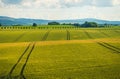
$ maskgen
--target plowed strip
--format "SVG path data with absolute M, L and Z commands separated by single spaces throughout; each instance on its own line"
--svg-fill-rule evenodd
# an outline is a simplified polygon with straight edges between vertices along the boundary
M 70 40 L 70 32 L 67 30 L 66 29 L 67 33 L 67 40 Z
M 117 50 L 115 46 L 107 45 L 109 44 L 97 42 L 98 44 L 106 48 L 115 52 L 116 53 L 120 53 L 120 50 Z
M 49 30 L 48 32 L 46 32 L 42 39 L 42 41 L 45 41 L 47 38 L 50 32 Z

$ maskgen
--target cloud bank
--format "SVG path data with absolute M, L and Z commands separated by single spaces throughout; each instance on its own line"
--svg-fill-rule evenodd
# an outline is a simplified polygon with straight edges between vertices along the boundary
M 103 7 L 109 7 L 116 6 L 120 6 L 120 1 L 118 0 L 0 0 L 0 5 L 2 5 L 2 7 L 9 6 L 13 6 L 17 5 L 16 6 L 24 7 L 28 7 L 43 8 L 63 8 L 78 7 L 88 6 Z
M 96 18 L 110 20 L 120 20 L 120 0 L 0 0 L 0 16 L 9 16 L 19 18 L 26 18 L 49 19 L 72 19 L 89 18 Z

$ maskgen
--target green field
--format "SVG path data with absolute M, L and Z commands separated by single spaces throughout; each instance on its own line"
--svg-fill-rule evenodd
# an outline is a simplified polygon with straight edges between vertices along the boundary
M 74 28 L 71 26 L 62 28 L 62 29 L 57 26 L 57 28 L 53 26 L 52 27 L 48 26 L 47 27 L 43 26 L 42 29 L 38 28 L 34 29 L 18 29 L 14 28 L 0 29 L 0 79 L 120 79 L 120 29 L 118 28 Z

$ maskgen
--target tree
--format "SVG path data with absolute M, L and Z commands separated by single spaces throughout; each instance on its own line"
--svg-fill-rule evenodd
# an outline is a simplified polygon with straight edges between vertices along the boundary
M 98 24 L 95 22 L 88 22 L 86 21 L 85 23 L 80 26 L 85 27 L 98 27 Z
M 32 26 L 36 27 L 38 25 L 35 23 L 34 22 Z
M 60 25 L 60 23 L 58 22 L 48 22 L 48 25 Z
M 63 23 L 60 25 L 72 25 L 74 24 L 68 23 Z
M 81 24 L 77 23 L 72 24 L 77 27 L 80 27 L 80 25 Z

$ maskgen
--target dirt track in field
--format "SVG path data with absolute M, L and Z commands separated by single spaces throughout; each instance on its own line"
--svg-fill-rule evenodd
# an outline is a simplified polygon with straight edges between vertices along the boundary
M 70 40 L 70 32 L 67 30 L 66 29 L 67 35 L 67 40 Z
M 9 72 L 8 75 L 0 77 L 0 79 L 26 79 L 23 73 L 26 66 L 26 65 L 32 52 L 34 49 L 36 43 L 33 43 L 32 42 L 28 44 L 28 45 L 20 57 L 18 58 L 17 62 L 13 66 Z M 15 69 L 17 69 L 19 66 L 18 65 L 22 65 L 22 68 L 20 69 L 20 71 L 16 72 L 19 73 L 18 75 L 15 76 L 12 76 L 13 72 L 15 71 Z M 26 57 L 26 59 L 23 62 L 24 62 L 23 64 L 19 64 L 22 61 L 22 59 L 24 59 L 24 57 Z M 30 51 L 29 51 L 30 50 Z M 20 72 L 20 73 L 19 72 Z

